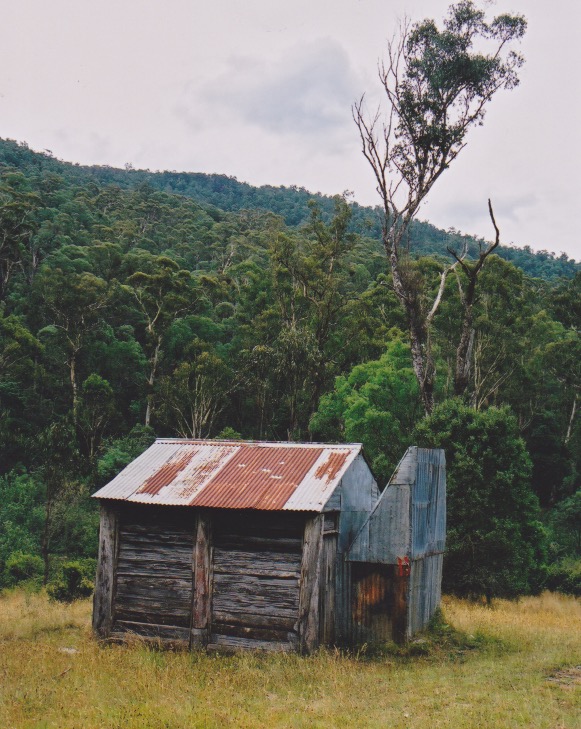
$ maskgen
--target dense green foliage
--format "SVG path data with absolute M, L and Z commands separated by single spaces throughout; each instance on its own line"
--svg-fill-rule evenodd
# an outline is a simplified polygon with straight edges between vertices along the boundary
M 18 551 L 12 553 L 6 561 L 3 579 L 8 586 L 14 586 L 31 580 L 40 579 L 43 573 L 44 567 L 42 559 L 37 556 Z
M 416 379 L 410 364 L 409 345 L 404 343 L 401 332 L 394 330 L 387 345 L 387 350 L 379 359 L 355 366 L 348 375 L 336 377 L 333 391 L 324 395 L 310 423 L 311 432 L 316 439 L 324 441 L 363 442 L 371 466 L 380 483 L 386 483 L 405 450 L 411 443 L 411 433 L 422 411 Z
M 419 445 L 444 449 L 447 455 L 447 527 L 448 533 L 447 566 L 443 590 L 464 595 L 498 595 L 508 597 L 529 592 L 539 586 L 539 572 L 544 562 L 545 537 L 540 521 L 539 503 L 530 486 L 531 464 L 524 441 L 520 438 L 516 420 L 507 408 L 491 407 L 480 412 L 455 400 L 449 400 L 436 408 L 433 414 L 418 424 L 414 435 Z
M 90 596 L 94 589 L 94 585 L 92 581 L 96 565 L 95 561 L 90 559 L 82 561 L 68 561 L 62 564 L 60 572 L 57 578 L 48 585 L 47 591 L 50 598 L 60 602 L 71 602 L 75 600 Z
M 309 218 L 309 202 L 315 199 L 328 223 L 334 212 L 333 198 L 295 186 L 285 187 L 265 186 L 257 187 L 224 175 L 169 171 L 158 172 L 128 168 L 123 170 L 106 166 L 85 166 L 63 162 L 54 158 L 48 150 L 40 153 L 30 150 L 27 145 L 8 140 L 0 140 L 0 165 L 19 169 L 27 175 L 51 174 L 65 178 L 72 185 L 85 186 L 91 183 L 101 186 L 113 186 L 123 190 L 137 189 L 145 183 L 154 190 L 193 199 L 210 210 L 233 212 L 256 210 L 273 212 L 284 220 L 286 225 L 295 227 L 305 224 Z M 530 276 L 552 280 L 562 276 L 571 276 L 580 270 L 581 265 L 563 253 L 557 255 L 546 250 L 535 253 L 528 245 L 521 248 L 503 245 L 498 252 L 501 257 L 517 265 Z M 471 255 L 477 255 L 480 239 L 465 235 L 454 229 L 443 231 L 425 221 L 414 221 L 409 236 L 410 249 L 420 255 L 434 255 L 447 256 L 447 246 L 460 251 L 467 240 Z M 360 234 L 373 239 L 375 252 L 381 254 L 380 245 L 381 221 L 378 210 L 352 203 L 352 227 Z M 547 241 L 548 249 L 558 249 L 559 241 Z
M 0 142 L 0 574 L 5 584 L 7 564 L 19 564 L 24 555 L 43 558 L 45 581 L 55 560 L 95 557 L 97 512 L 89 496 L 159 436 L 361 440 L 382 486 L 415 430 L 426 435 L 405 339 L 403 315 L 393 293 L 371 211 L 334 199 L 286 188 L 252 188 L 225 177 L 81 167 L 65 164 L 10 142 Z M 506 506 L 527 516 L 514 542 L 515 555 L 526 564 L 520 584 L 500 573 L 497 585 L 480 572 L 479 583 L 457 582 L 457 591 L 484 589 L 506 594 L 535 587 L 529 573 L 543 558 L 534 502 L 538 498 L 549 535 L 548 559 L 555 563 L 579 554 L 578 500 L 581 436 L 578 415 L 580 282 L 579 265 L 562 257 L 505 249 L 486 263 L 476 303 L 472 377 L 466 404 L 448 413 L 456 428 L 448 437 L 442 425 L 430 432 L 449 448 L 452 467 L 451 514 L 461 514 L 457 496 L 464 490 L 495 499 L 507 459 L 518 456 Z M 443 404 L 452 394 L 451 376 L 461 307 L 457 281 L 451 275 L 433 328 L 438 374 L 435 400 Z M 460 247 L 461 235 L 418 223 L 413 230 L 409 265 L 427 292 L 437 290 L 441 258 L 447 245 Z M 487 434 L 488 450 L 500 449 L 485 478 L 477 467 L 479 451 L 470 445 L 471 418 Z M 499 523 L 482 522 L 496 536 L 521 518 L 506 512 Z M 460 532 L 451 531 L 451 554 L 465 547 Z M 465 453 L 466 474 L 452 464 Z M 514 253 L 521 268 L 506 260 Z M 450 560 L 447 585 L 455 573 Z

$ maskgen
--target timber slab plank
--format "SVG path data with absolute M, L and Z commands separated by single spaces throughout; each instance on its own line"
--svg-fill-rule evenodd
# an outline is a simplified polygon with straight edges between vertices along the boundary
M 290 641 L 294 638 L 298 640 L 296 634 L 283 629 L 261 628 L 223 623 L 214 620 L 212 627 L 213 632 L 231 637 L 239 637 L 271 641 Z
M 210 650 L 234 652 L 241 650 L 254 650 L 284 652 L 289 652 L 294 650 L 294 646 L 289 642 L 276 642 L 237 637 L 212 633 L 207 648 Z
M 131 621 L 116 620 L 114 626 L 114 633 L 122 632 L 146 637 L 176 640 L 187 641 L 189 637 L 189 628 L 181 626 L 156 624 Z
M 298 538 L 270 538 L 259 536 L 254 536 L 222 535 L 214 540 L 214 546 L 220 549 L 237 550 L 243 550 L 252 547 L 256 550 L 267 551 L 286 552 L 291 553 L 300 554 L 302 550 L 302 540 Z
M 214 610 L 213 614 L 213 618 L 216 623 L 262 628 L 271 628 L 281 630 L 292 631 L 296 622 L 297 615 L 293 614 L 285 617 L 278 614 L 259 614 L 247 612 L 226 611 Z

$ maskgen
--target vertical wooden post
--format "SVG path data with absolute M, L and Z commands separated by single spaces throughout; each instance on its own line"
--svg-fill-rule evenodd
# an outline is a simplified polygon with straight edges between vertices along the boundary
M 98 558 L 93 605 L 93 629 L 98 638 L 108 638 L 111 632 L 113 617 L 113 603 L 118 537 L 119 514 L 117 508 L 106 503 L 102 503 L 100 510 L 100 525 Z
M 309 652 L 317 648 L 319 637 L 319 610 L 320 604 L 319 597 L 321 578 L 321 563 L 323 548 L 323 533 L 324 515 L 321 514 L 308 519 L 305 526 L 301 570 L 299 605 L 299 615 L 297 626 L 299 645 L 301 652 Z
M 323 550 L 321 564 L 320 597 L 320 642 L 324 645 L 331 645 L 335 642 L 336 628 L 336 609 L 337 555 L 337 533 L 324 533 L 323 540 Z
M 193 595 L 191 641 L 191 646 L 204 647 L 209 642 L 211 625 L 212 581 L 211 528 L 211 517 L 202 511 L 198 513 L 196 533 L 193 554 Z

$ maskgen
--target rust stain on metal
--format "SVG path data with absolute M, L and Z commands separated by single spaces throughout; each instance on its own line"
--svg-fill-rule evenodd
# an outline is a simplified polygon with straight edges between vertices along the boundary
M 411 573 L 411 565 L 409 557 L 406 556 L 402 557 L 397 557 L 397 573 L 398 577 L 409 577 Z
M 183 499 L 187 502 L 199 489 L 204 483 L 208 481 L 211 477 L 221 466 L 225 459 L 229 457 L 232 451 L 236 446 L 231 447 L 227 446 L 214 446 L 203 462 L 196 464 L 195 470 L 186 477 L 184 486 L 177 495 L 178 499 Z
M 390 586 L 389 582 L 382 573 L 371 571 L 356 582 L 354 586 L 354 591 L 352 605 L 352 612 L 354 620 L 361 623 L 368 622 L 372 614 L 376 612 L 388 612 L 388 601 Z
M 155 495 L 159 493 L 162 488 L 171 484 L 178 474 L 185 469 L 197 452 L 197 449 L 192 449 L 180 455 L 179 452 L 169 461 L 162 466 L 150 477 L 146 480 L 142 486 L 138 489 L 137 493 Z
M 205 487 L 189 502 L 192 506 L 225 508 L 275 510 L 282 508 L 323 452 L 323 448 L 306 448 L 262 447 L 254 445 L 240 447 L 239 451 L 213 476 Z
M 321 479 L 326 478 L 327 482 L 330 482 L 334 480 L 344 464 L 349 454 L 345 451 L 340 453 L 331 453 L 326 461 L 319 466 L 315 474 L 316 478 Z

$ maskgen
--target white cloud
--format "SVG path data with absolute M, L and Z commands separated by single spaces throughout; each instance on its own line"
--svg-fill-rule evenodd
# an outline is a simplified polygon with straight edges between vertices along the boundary
M 272 61 L 255 57 L 231 57 L 224 72 L 201 83 L 190 81 L 185 88 L 182 100 L 176 107 L 176 113 L 196 132 L 217 124 L 228 128 L 241 123 L 255 126 L 270 135 L 286 135 L 301 136 L 307 142 L 331 137 L 336 142 L 347 130 L 351 133 L 350 105 L 362 86 L 351 66 L 348 54 L 340 44 L 327 37 L 313 42 L 297 44 Z

